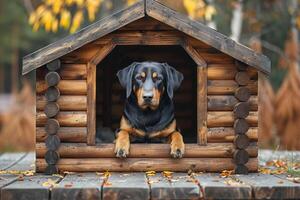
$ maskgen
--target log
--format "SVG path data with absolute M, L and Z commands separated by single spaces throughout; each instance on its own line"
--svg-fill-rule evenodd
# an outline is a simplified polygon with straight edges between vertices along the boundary
M 46 138 L 45 143 L 45 144 L 48 150 L 56 151 L 59 148 L 60 144 L 60 140 L 58 136 L 54 135 L 50 135 Z
M 224 127 L 220 127 L 222 128 L 210 128 L 208 129 L 207 138 L 209 143 L 216 143 L 221 142 L 219 143 L 229 142 L 233 142 L 236 134 L 235 135 L 235 130 L 232 128 Z M 251 143 L 252 142 L 257 142 L 258 140 L 258 128 L 256 127 L 251 127 L 246 133 Z
M 251 95 L 251 92 L 249 88 L 245 87 L 240 87 L 236 89 L 235 94 L 234 94 L 237 99 L 242 102 L 244 102 L 248 101 Z
M 56 133 L 56 135 L 60 138 L 61 142 L 86 142 L 87 132 L 87 131 L 86 127 L 60 127 Z M 39 142 L 44 142 L 48 135 L 43 127 L 36 127 L 36 141 Z
M 55 119 L 46 119 L 45 118 L 46 122 L 44 130 L 48 137 L 48 135 L 53 135 L 57 133 L 60 127 L 60 126 L 59 122 Z
M 54 86 L 53 86 L 51 87 L 50 87 L 46 90 L 45 95 L 46 100 L 50 102 L 56 101 L 60 96 L 60 92 L 58 88 Z
M 209 111 L 207 117 L 207 125 L 209 128 L 212 127 L 232 127 L 234 124 L 235 118 L 233 112 L 223 111 L 225 112 L 219 112 Z M 256 112 L 250 112 L 248 117 L 246 119 L 247 123 L 251 126 L 257 126 L 258 122 L 258 113 Z
M 86 112 L 81 112 L 77 111 L 79 112 L 61 112 L 54 118 L 57 119 L 60 125 L 60 126 L 71 127 L 85 127 L 87 123 L 87 116 Z M 37 112 L 36 117 L 36 125 L 39 127 L 44 126 L 46 123 L 47 119 L 46 115 L 42 112 Z
M 236 75 L 238 71 L 235 65 L 231 64 L 209 64 L 207 70 L 208 68 L 207 79 L 210 80 L 234 80 Z M 250 79 L 257 80 L 258 76 L 257 71 L 253 70 L 250 67 L 246 72 L 250 78 Z
M 236 150 L 233 155 L 234 163 L 238 165 L 245 164 L 249 161 L 249 155 L 247 151 L 243 149 L 238 149 L 240 150 Z
M 250 78 L 247 72 L 238 72 L 235 76 L 235 80 L 237 83 L 238 84 L 241 86 L 245 86 L 250 82 Z
M 59 59 L 57 59 L 47 64 L 46 66 L 49 71 L 55 71 L 59 69 L 60 69 L 61 65 L 61 63 Z
M 60 158 L 58 153 L 56 151 L 48 150 L 45 155 L 45 159 L 47 163 L 47 164 L 52 165 L 56 164 L 59 159 Z
M 245 102 L 239 102 L 241 103 L 237 103 L 234 107 L 233 113 L 234 113 L 235 118 L 242 118 L 244 119 L 249 115 L 250 107 L 249 103 Z
M 208 83 L 208 89 L 207 91 L 208 95 L 234 95 L 239 86 L 238 85 L 234 80 L 208 80 L 207 85 Z M 255 95 L 257 95 L 258 87 L 257 81 L 253 80 L 251 80 L 247 86 L 244 86 L 250 90 L 250 94 Z
M 59 112 L 60 110 L 59 105 L 55 102 L 48 102 L 45 107 L 44 111 L 45 115 L 49 118 L 55 117 Z
M 126 172 L 145 171 L 151 170 L 158 171 L 178 171 L 185 172 L 191 170 L 197 172 L 199 171 L 204 172 L 219 172 L 223 170 L 233 170 L 236 165 L 232 162 L 232 158 L 186 158 L 179 159 L 165 158 L 154 158 L 150 159 L 140 158 L 128 158 L 124 159 L 114 158 L 83 158 L 71 159 L 63 158 L 58 161 L 57 166 L 60 171 L 85 172 L 90 171 L 104 171 L 108 170 L 113 172 L 120 171 Z M 250 172 L 256 172 L 258 168 L 258 162 L 257 158 L 251 158 L 246 165 Z M 36 159 L 36 172 L 44 172 L 47 165 L 44 159 Z
M 201 145 L 206 145 L 207 143 L 207 116 L 207 70 L 206 66 L 198 66 L 197 69 L 197 143 Z
M 60 173 L 59 172 L 57 166 L 53 165 L 49 165 L 45 168 L 46 169 L 42 171 L 45 172 L 46 175 L 51 175 Z
M 244 134 L 248 131 L 249 127 L 249 124 L 247 120 L 243 119 L 236 119 L 234 123 L 234 127 L 233 125 L 236 134 Z
M 85 80 L 87 77 L 87 68 L 85 64 L 63 64 L 61 69 L 60 71 L 60 75 L 63 80 Z
M 250 142 L 248 136 L 244 134 L 240 135 L 242 134 L 238 134 L 238 136 L 237 134 L 234 140 L 234 143 L 236 147 L 236 148 L 241 149 L 245 149 L 249 146 Z
M 87 109 L 87 97 L 82 95 L 78 96 L 80 95 L 61 95 L 57 101 L 56 103 L 58 104 L 60 110 L 63 111 L 86 111 Z M 42 95 L 40 95 L 36 97 L 36 102 L 37 110 L 40 111 L 44 110 L 45 106 L 46 106 L 47 102 L 46 98 Z
M 207 106 L 208 111 L 232 111 L 234 110 L 234 106 L 239 102 L 233 95 L 209 95 L 207 96 L 208 102 L 208 108 Z M 252 111 L 257 111 L 258 109 L 258 100 L 257 96 L 251 96 L 247 103 L 249 103 L 250 109 Z
M 45 81 L 49 87 L 54 86 L 56 86 L 59 82 L 61 79 L 60 75 L 56 72 L 50 72 L 48 73 L 47 73 L 45 77 Z
M 57 87 L 62 95 L 69 95 L 67 94 L 76 95 L 86 95 L 87 93 L 87 85 L 86 80 L 61 80 L 57 86 Z M 48 87 L 45 81 L 37 81 L 36 84 L 36 93 L 39 94 L 44 94 Z
M 84 143 L 61 143 L 58 152 L 61 158 L 115 158 L 114 148 L 114 144 L 96 144 L 96 146 L 90 146 Z M 187 158 L 232 158 L 235 147 L 232 143 L 209 143 L 205 146 L 194 144 L 186 144 L 185 152 L 184 157 Z M 130 153 L 128 157 L 135 158 L 170 158 L 170 144 L 131 144 L 130 149 Z M 44 143 L 36 143 L 36 156 L 39 158 L 43 158 L 47 150 L 47 149 Z M 250 157 L 257 157 L 258 152 L 258 148 L 256 143 L 250 143 L 252 144 L 245 150 L 249 153 Z
M 235 166 L 234 173 L 237 174 L 248 174 L 248 172 L 249 172 L 247 167 L 245 165 L 241 165 L 239 164 Z
M 235 59 L 235 64 L 238 70 L 241 71 L 246 71 L 248 67 L 248 65 L 240 61 L 236 60 Z

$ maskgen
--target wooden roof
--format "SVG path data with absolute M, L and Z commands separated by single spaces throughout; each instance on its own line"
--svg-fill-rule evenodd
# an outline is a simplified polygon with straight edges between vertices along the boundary
M 201 23 L 193 20 L 188 17 L 177 12 L 153 0 L 142 0 L 125 9 L 100 20 L 84 28 L 76 33 L 66 37 L 24 57 L 23 60 L 23 69 L 22 73 L 25 74 L 40 67 L 93 41 L 143 17 L 148 16 L 168 25 L 211 46 L 232 57 L 251 66 L 264 73 L 269 74 L 271 71 L 271 62 L 265 55 L 258 53 L 247 47 L 234 41 L 228 37 Z

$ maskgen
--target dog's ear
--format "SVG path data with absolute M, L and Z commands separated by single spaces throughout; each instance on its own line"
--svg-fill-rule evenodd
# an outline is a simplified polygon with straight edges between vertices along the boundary
M 173 91 L 179 88 L 180 85 L 184 77 L 182 73 L 178 72 L 177 70 L 166 63 L 163 63 L 162 65 L 164 68 L 166 72 L 167 78 L 166 85 L 167 89 L 167 93 L 171 100 L 173 97 Z
M 126 97 L 128 98 L 130 96 L 132 89 L 132 79 L 133 73 L 135 68 L 138 63 L 137 62 L 133 62 L 132 64 L 125 68 L 117 72 L 117 76 L 122 87 L 126 89 Z

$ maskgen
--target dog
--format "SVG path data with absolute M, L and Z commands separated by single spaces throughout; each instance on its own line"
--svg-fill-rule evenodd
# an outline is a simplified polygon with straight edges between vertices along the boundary
M 173 158 L 180 158 L 183 156 L 185 146 L 182 135 L 177 129 L 176 122 L 174 115 L 173 94 L 176 89 L 178 89 L 183 79 L 183 74 L 178 71 L 166 63 L 148 62 L 135 62 L 123 69 L 117 72 L 117 76 L 122 87 L 126 89 L 126 96 L 124 112 L 120 122 L 120 128 L 116 131 L 115 150 L 116 157 L 124 158 L 129 155 L 130 142 L 131 138 L 135 137 L 147 139 L 160 138 L 167 138 L 170 144 L 171 149 L 170 154 Z

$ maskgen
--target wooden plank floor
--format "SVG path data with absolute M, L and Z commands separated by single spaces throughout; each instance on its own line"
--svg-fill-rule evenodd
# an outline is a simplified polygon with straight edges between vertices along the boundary
M 276 175 L 271 175 L 255 173 L 248 175 L 233 175 L 226 177 L 222 177 L 216 173 L 170 173 L 111 173 L 107 172 L 101 173 L 67 173 L 63 176 L 58 175 L 48 176 L 41 174 L 36 174 L 32 175 L 33 165 L 35 156 L 34 153 L 3 153 L 0 156 L 0 200 L 29 199 L 27 200 L 43 199 L 47 200 L 52 199 L 115 199 L 215 199 L 300 199 L 300 183 L 296 183 L 287 178 L 286 174 Z M 259 157 L 261 162 L 272 159 L 276 159 L 275 154 L 267 151 L 261 151 Z M 293 159 L 299 161 L 300 153 L 293 153 Z M 278 155 L 287 157 L 291 153 L 277 152 Z

